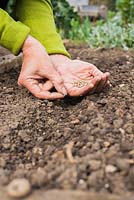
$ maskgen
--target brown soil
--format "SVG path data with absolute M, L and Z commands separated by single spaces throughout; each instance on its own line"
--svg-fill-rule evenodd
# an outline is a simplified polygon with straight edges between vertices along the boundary
M 39 100 L 35 98 L 24 89 L 17 86 L 17 78 L 19 73 L 20 67 L 11 69 L 7 72 L 1 74 L 0 81 L 0 111 L 1 115 L 0 122 L 0 185 L 7 185 L 13 179 L 17 177 L 25 177 L 29 179 L 33 188 L 52 189 L 69 189 L 82 190 L 94 192 L 95 191 L 105 193 L 121 194 L 134 193 L 134 98 L 134 51 L 127 52 L 117 49 L 113 49 L 109 50 L 105 49 L 92 50 L 82 46 L 77 47 L 73 46 L 67 47 L 73 56 L 94 64 L 103 71 L 109 71 L 111 74 L 111 82 L 112 86 L 99 94 L 88 95 L 84 97 L 74 98 L 67 97 L 63 100 L 52 101 L 44 100 Z

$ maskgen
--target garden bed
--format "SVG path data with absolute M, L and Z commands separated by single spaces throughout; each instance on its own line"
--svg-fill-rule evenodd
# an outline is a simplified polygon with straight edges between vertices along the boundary
M 17 84 L 17 78 L 19 73 L 20 67 L 15 67 L 11 62 L 11 67 L 2 72 L 0 78 L 0 111 L 1 115 L 0 124 L 0 183 L 1 187 L 5 187 L 13 178 L 24 177 L 30 181 L 33 190 L 37 189 L 46 190 L 57 189 L 66 190 L 76 190 L 101 193 L 103 194 L 126 195 L 133 196 L 134 192 L 134 99 L 134 51 L 125 51 L 118 49 L 96 49 L 92 50 L 85 46 L 80 46 L 68 45 L 68 49 L 74 58 L 85 60 L 94 64 L 103 71 L 108 71 L 112 74 L 110 80 L 112 86 L 106 89 L 99 94 L 88 95 L 84 97 L 73 98 L 67 97 L 63 100 L 52 101 L 44 100 L 39 100 L 35 98 L 24 88 L 20 88 Z M 5 55 L 5 50 L 3 53 L 1 48 L 1 56 Z

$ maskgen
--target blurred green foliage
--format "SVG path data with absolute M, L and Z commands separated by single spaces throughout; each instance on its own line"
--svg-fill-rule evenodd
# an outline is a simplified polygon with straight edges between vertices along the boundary
M 120 14 L 113 17 L 106 20 L 108 21 L 105 21 L 99 20 L 94 27 L 87 17 L 86 19 L 85 19 L 81 25 L 80 25 L 78 21 L 74 20 L 71 22 L 72 26 L 72 28 L 69 33 L 69 35 L 70 39 L 75 41 L 77 43 L 87 43 L 91 48 L 98 47 L 111 48 L 118 47 L 128 50 L 128 48 L 134 48 L 134 24 L 130 24 L 127 26 L 122 26 L 122 22 Z
M 123 23 L 127 24 L 128 23 L 134 23 L 134 0 L 116 0 L 116 5 L 117 11 L 118 11 L 120 12 L 122 17 Z
M 77 12 L 74 11 L 73 6 L 72 8 L 66 0 L 52 0 L 54 16 L 55 20 L 56 26 L 58 30 L 62 35 L 62 36 L 67 38 L 68 36 L 69 31 L 71 27 L 71 23 L 72 19 L 79 20 L 78 17 L 79 19 Z
M 13 11 L 15 6 L 16 0 L 9 0 L 7 7 L 7 10 L 10 15 L 13 16 Z

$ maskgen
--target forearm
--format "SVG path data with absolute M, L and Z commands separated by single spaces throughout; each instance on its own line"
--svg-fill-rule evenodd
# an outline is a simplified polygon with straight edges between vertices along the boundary
M 53 54 L 57 53 L 59 54 L 63 54 L 69 57 L 69 55 L 64 46 L 60 36 L 56 31 L 55 23 L 54 21 L 52 8 L 50 0 L 17 0 L 16 9 L 15 11 L 17 19 L 29 27 L 30 27 L 30 34 L 39 41 L 41 42 L 41 43 L 46 49 L 48 53 L 49 54 Z
M 0 10 L 0 45 L 1 45 L 10 50 L 13 54 L 17 55 L 20 51 L 22 47 L 24 42 L 28 35 L 30 31 L 30 29 L 25 25 L 20 22 L 17 22 L 11 18 L 8 14 L 8 13 L 1 9 Z

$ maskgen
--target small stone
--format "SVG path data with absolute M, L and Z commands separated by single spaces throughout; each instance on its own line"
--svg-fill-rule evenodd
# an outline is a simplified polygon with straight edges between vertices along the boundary
M 124 125 L 124 129 L 125 129 L 127 133 L 132 134 L 134 133 L 134 125 L 132 123 L 128 123 Z
M 105 169 L 106 173 L 115 173 L 117 170 L 117 168 L 113 165 L 107 165 Z
M 88 141 L 92 142 L 96 139 L 95 138 L 94 136 L 88 136 Z
M 129 182 L 129 183 L 131 186 L 130 185 L 131 189 L 133 189 L 134 191 L 134 165 L 131 169 L 130 167 L 129 176 L 128 174 Z
M 61 160 L 65 158 L 64 152 L 61 150 L 60 150 L 56 152 L 52 155 L 52 158 Z
M 131 150 L 129 153 L 129 155 L 133 156 L 134 154 L 134 150 Z
M 134 142 L 131 143 L 131 142 L 123 140 L 122 142 L 121 140 L 121 148 L 122 152 L 128 152 L 129 150 L 129 153 L 132 149 L 133 151 Z
M 88 181 L 89 186 L 94 187 L 96 187 L 99 182 L 100 184 L 100 182 L 104 177 L 104 171 L 103 170 L 100 170 L 92 172 L 88 178 L 87 183 Z
M 5 167 L 6 163 L 6 160 L 2 157 L 0 157 L 0 167 Z
M 75 125 L 80 123 L 80 120 L 78 119 L 74 119 L 76 120 L 70 121 L 72 122 L 70 123 Z
M 4 148 L 5 149 L 9 149 L 11 145 L 11 142 L 9 137 L 5 137 L 2 143 L 2 145 Z
M 35 186 L 39 187 L 43 185 L 48 181 L 47 174 L 43 169 L 44 168 L 38 168 L 36 172 L 34 172 L 31 178 L 31 182 L 33 186 Z
M 90 166 L 90 169 L 94 171 L 100 169 L 101 167 L 101 161 L 97 160 L 91 160 L 88 162 Z
M 28 142 L 32 139 L 30 139 L 30 135 L 25 132 L 26 131 L 20 130 L 18 134 L 24 142 Z
M 52 125 L 56 122 L 52 119 L 49 119 L 47 123 L 49 124 L 47 125 Z
M 38 147 L 35 146 L 32 151 L 32 153 L 33 153 L 35 157 L 41 156 L 43 153 L 42 148 Z
M 7 188 L 8 195 L 11 197 L 18 198 L 24 197 L 28 195 L 29 194 L 31 190 L 31 186 L 28 180 L 23 178 L 21 179 L 15 179 L 12 181 L 10 183 Z
M 120 170 L 127 170 L 125 171 L 129 170 L 130 165 L 127 159 L 117 159 L 116 164 L 116 165 L 119 169 Z
M 111 144 L 110 143 L 110 142 L 105 141 L 104 143 L 104 147 L 108 148 Z
M 100 143 L 99 142 L 95 142 L 92 146 L 92 149 L 98 151 L 96 150 L 100 150 L 101 146 L 100 148 Z
M 47 110 L 47 113 L 51 114 L 53 111 L 54 110 L 51 109 Z
M 38 144 L 39 143 L 43 142 L 44 138 L 42 137 L 38 137 L 37 140 Z
M 0 185 L 5 185 L 9 183 L 9 172 L 7 170 L 0 168 Z
M 85 181 L 82 179 L 80 179 L 78 183 L 78 189 L 81 190 L 86 190 L 87 189 L 87 185 L 86 181 Z
M 114 123 L 114 127 L 118 129 L 118 128 L 122 127 L 123 121 L 122 119 L 117 119 L 119 120 L 114 120 L 113 125 Z

